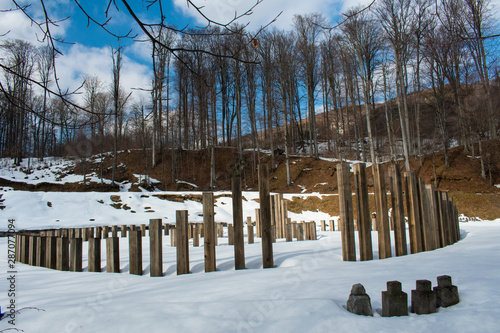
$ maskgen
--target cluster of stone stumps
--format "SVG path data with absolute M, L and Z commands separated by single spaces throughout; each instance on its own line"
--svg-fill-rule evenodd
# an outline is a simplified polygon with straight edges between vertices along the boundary
M 453 285 L 451 277 L 447 275 L 437 277 L 438 285 L 432 289 L 432 283 L 428 280 L 416 280 L 416 289 L 411 291 L 411 303 L 410 312 L 417 314 L 427 314 L 436 313 L 438 307 L 448 307 L 459 303 L 458 287 Z M 408 316 L 408 295 L 403 291 L 401 282 L 397 281 L 387 281 L 387 291 L 382 291 L 382 317 L 404 316 Z M 358 283 L 352 286 L 351 292 L 346 307 L 349 312 L 360 315 L 371 316 L 373 315 L 370 298 L 367 294 L 363 285 Z

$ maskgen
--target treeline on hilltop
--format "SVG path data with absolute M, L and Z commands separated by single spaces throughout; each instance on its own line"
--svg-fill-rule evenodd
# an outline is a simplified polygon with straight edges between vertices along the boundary
M 497 139 L 500 98 L 500 80 L 495 52 L 497 41 L 491 7 L 484 1 L 462 0 L 379 0 L 370 7 L 350 9 L 341 24 L 331 28 L 321 14 L 299 15 L 294 18 L 292 30 L 264 29 L 248 43 L 246 27 L 235 25 L 228 31 L 213 27 L 181 34 L 161 28 L 153 30 L 159 42 L 151 47 L 153 75 L 149 98 L 135 98 L 131 91 L 124 91 L 120 83 L 123 48 L 113 49 L 113 81 L 108 87 L 98 75 L 87 75 L 82 88 L 83 102 L 78 103 L 70 96 L 53 94 L 54 49 L 36 46 L 24 41 L 11 40 L 1 45 L 3 52 L 0 103 L 0 153 L 2 157 L 13 157 L 18 164 L 22 158 L 69 154 L 84 159 L 94 154 L 113 151 L 116 165 L 116 152 L 121 149 L 140 148 L 151 152 L 143 163 L 153 167 L 163 154 L 170 154 L 177 149 L 207 149 L 217 146 L 235 146 L 240 154 L 247 148 L 270 150 L 273 166 L 275 150 L 281 150 L 287 158 L 291 154 L 304 153 L 317 158 L 320 153 L 338 157 L 375 161 L 404 158 L 407 170 L 410 158 L 443 149 L 446 163 L 448 149 L 456 142 L 469 151 L 486 139 Z M 172 157 L 173 175 L 181 167 Z

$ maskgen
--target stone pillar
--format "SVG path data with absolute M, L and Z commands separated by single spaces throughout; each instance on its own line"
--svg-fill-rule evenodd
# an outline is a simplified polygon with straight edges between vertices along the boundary
M 408 316 L 408 295 L 402 291 L 402 287 L 401 282 L 397 281 L 387 281 L 387 291 L 382 291 L 382 317 L 403 316 Z
M 346 163 L 339 163 L 337 166 L 337 171 L 339 199 L 340 217 L 342 225 L 341 232 L 342 248 L 343 261 L 356 261 L 356 253 L 354 237 L 353 205 L 352 202 L 352 192 L 350 178 L 350 166 Z
M 370 297 L 366 293 L 365 289 L 363 285 L 358 283 L 358 284 L 353 285 L 347 303 L 347 311 L 358 315 L 373 316 L 371 305 Z
M 70 271 L 77 272 L 82 272 L 82 245 L 83 241 L 82 238 L 74 238 L 70 239 Z
M 142 235 L 141 230 L 130 230 L 129 235 L 129 260 L 130 274 L 138 275 L 142 275 L 143 271 L 142 258 Z
M 91 272 L 101 272 L 101 238 L 89 238 L 88 245 L 88 271 Z
M 150 276 L 153 277 L 163 276 L 163 268 L 162 245 L 162 234 L 161 230 L 162 224 L 162 219 L 151 219 L 149 225 L 150 247 Z
M 108 237 L 106 240 L 106 271 L 109 273 L 119 273 L 120 271 L 119 245 L 119 238 L 115 237 Z
M 216 270 L 216 249 L 217 233 L 216 226 L 214 220 L 214 196 L 212 192 L 205 192 L 202 194 L 203 208 L 204 244 L 205 268 L 205 272 L 211 272 Z
M 431 282 L 428 280 L 416 280 L 416 290 L 412 290 L 411 309 L 411 313 L 422 314 L 428 314 L 436 312 L 436 295 L 431 287 Z
M 189 246 L 187 229 L 188 227 L 188 211 L 184 210 L 177 210 L 176 213 L 176 233 L 177 255 L 177 275 L 188 274 L 190 269 L 189 264 Z
M 436 307 L 448 307 L 459 303 L 459 299 L 458 288 L 457 286 L 452 285 L 452 277 L 445 275 L 437 277 L 438 286 L 433 288 L 436 295 Z

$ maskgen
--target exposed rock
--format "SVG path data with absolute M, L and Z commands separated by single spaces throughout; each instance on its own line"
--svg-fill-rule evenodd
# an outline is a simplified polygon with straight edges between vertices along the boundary
M 358 283 L 353 285 L 347 303 L 347 310 L 352 313 L 360 315 L 373 316 L 371 305 L 370 297 L 366 293 L 365 289 L 363 285 Z

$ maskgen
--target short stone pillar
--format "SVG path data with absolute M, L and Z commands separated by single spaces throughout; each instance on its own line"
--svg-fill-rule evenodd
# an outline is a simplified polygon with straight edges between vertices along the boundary
M 431 282 L 428 280 L 416 280 L 416 290 L 412 290 L 411 309 L 411 313 L 422 314 L 428 314 L 436 312 L 436 293 L 432 290 L 431 286 Z
M 445 275 L 437 277 L 438 286 L 433 288 L 436 295 L 436 307 L 446 307 L 454 305 L 459 303 L 459 299 L 458 288 L 457 286 L 452 285 L 452 281 L 451 276 Z
M 370 297 L 366 293 L 365 289 L 363 285 L 358 283 L 353 285 L 347 303 L 347 311 L 355 314 L 369 316 L 373 316 L 371 305 Z
M 387 281 L 387 291 L 382 291 L 382 317 L 403 316 L 408 316 L 408 297 L 407 293 L 403 292 L 401 282 L 397 281 Z

